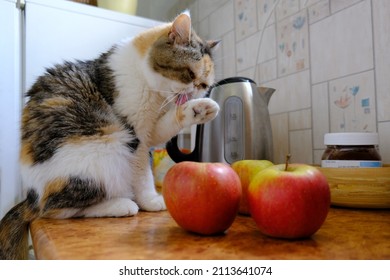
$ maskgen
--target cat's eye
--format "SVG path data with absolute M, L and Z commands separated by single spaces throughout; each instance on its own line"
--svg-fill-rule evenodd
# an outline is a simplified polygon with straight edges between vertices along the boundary
M 195 74 L 192 70 L 188 70 L 189 72 L 190 77 L 191 79 L 195 79 L 196 75 Z
M 201 83 L 200 86 L 201 88 L 205 89 L 209 86 L 207 84 L 203 83 Z

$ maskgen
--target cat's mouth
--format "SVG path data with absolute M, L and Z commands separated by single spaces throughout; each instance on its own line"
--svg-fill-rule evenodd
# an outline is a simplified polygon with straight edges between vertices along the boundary
M 183 93 L 179 93 L 177 96 L 176 103 L 175 101 L 176 105 L 182 105 L 184 104 L 191 99 L 192 99 L 192 92 L 187 92 Z

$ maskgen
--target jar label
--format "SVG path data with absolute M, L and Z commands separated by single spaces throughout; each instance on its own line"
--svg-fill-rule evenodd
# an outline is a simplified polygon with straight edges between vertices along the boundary
M 321 167 L 336 168 L 367 168 L 378 167 L 382 167 L 382 162 L 380 161 L 373 161 L 343 160 L 322 160 L 321 165 Z

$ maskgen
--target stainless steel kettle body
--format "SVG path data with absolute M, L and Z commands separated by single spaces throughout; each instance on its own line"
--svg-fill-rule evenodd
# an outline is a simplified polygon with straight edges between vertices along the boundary
M 182 153 L 177 146 L 177 139 L 175 136 L 166 146 L 169 155 L 176 162 L 184 161 L 223 162 L 230 164 L 236 161 L 246 159 L 266 159 L 272 161 L 273 157 L 272 133 L 268 108 L 268 103 L 270 98 L 275 90 L 270 88 L 257 87 L 255 82 L 250 79 L 241 77 L 232 77 L 219 82 L 209 91 L 209 97 L 217 102 L 220 106 L 220 111 L 217 117 L 213 120 L 197 127 L 194 150 L 189 154 Z

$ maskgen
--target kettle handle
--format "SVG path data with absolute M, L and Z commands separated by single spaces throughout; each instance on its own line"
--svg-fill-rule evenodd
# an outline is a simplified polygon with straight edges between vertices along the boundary
M 190 153 L 183 153 L 179 148 L 177 144 L 177 140 L 178 136 L 174 136 L 171 140 L 166 143 L 166 149 L 168 153 L 172 160 L 176 162 L 176 163 L 184 161 L 193 161 L 200 162 L 201 158 L 203 131 L 204 126 L 202 123 L 201 125 L 197 125 L 196 132 L 195 142 L 195 146 L 194 150 Z

